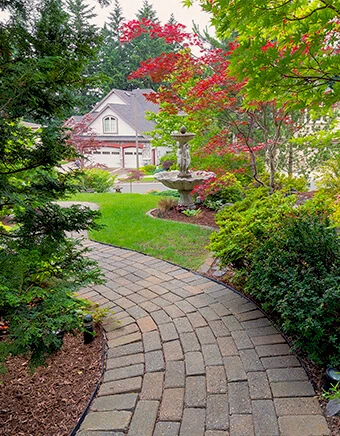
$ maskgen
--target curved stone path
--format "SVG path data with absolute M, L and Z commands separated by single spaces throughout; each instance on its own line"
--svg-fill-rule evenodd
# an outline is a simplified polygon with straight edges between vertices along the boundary
M 160 260 L 134 252 L 86 240 L 86 245 L 92 249 L 91 257 L 97 259 L 107 278 L 107 284 L 81 290 L 81 295 L 113 310 L 119 323 L 109 319 L 104 323 L 108 343 L 107 360 L 105 374 L 97 395 L 77 435 L 83 436 L 325 436 L 330 434 L 311 384 L 299 362 L 290 352 L 285 341 L 256 306 L 225 286 L 207 278 Z

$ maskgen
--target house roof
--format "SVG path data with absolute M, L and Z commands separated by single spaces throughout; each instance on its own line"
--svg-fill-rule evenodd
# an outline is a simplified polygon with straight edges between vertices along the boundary
M 22 124 L 26 127 L 28 127 L 32 129 L 32 130 L 36 130 L 42 127 L 40 124 L 24 121 L 22 121 Z
M 118 135 L 120 136 L 115 136 L 113 141 L 113 138 L 109 136 L 96 136 L 95 139 L 103 143 L 108 142 L 110 142 L 114 141 L 114 143 L 120 142 L 119 143 L 131 142 L 131 136 L 126 136 Z M 140 142 L 149 142 L 148 139 L 148 137 L 138 135 L 138 138 Z
M 151 89 L 137 89 L 133 91 L 129 91 L 114 89 L 103 98 L 89 114 L 94 120 L 105 110 L 108 108 L 114 113 L 135 129 L 138 133 L 138 135 L 145 136 L 144 133 L 150 131 L 154 128 L 155 124 L 154 122 L 146 119 L 146 111 L 157 113 L 159 112 L 159 106 L 150 102 L 145 98 L 145 94 L 155 92 Z M 102 108 L 98 113 L 95 108 L 101 106 L 114 93 L 125 103 L 121 104 L 109 103 Z

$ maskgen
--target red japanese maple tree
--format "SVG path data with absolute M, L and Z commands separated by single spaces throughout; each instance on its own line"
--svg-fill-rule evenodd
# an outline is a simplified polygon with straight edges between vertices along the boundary
M 229 43 L 225 48 L 205 48 L 203 43 L 196 34 L 190 37 L 179 24 L 169 35 L 178 45 L 178 50 L 173 53 L 165 53 L 154 59 L 148 59 L 143 62 L 138 70 L 131 74 L 131 78 L 149 77 L 153 82 L 161 83 L 158 91 L 146 97 L 161 106 L 161 112 L 155 118 L 158 124 L 163 124 L 167 127 L 178 127 L 183 122 L 177 113 L 182 112 L 188 116 L 186 122 L 197 135 L 195 141 L 199 145 L 201 154 L 213 153 L 220 155 L 227 153 L 246 153 L 249 157 L 249 162 L 253 178 L 262 185 L 264 183 L 258 178 L 257 157 L 261 151 L 266 160 L 270 175 L 270 187 L 274 190 L 275 180 L 277 149 L 297 129 L 284 106 L 277 107 L 274 101 L 269 102 L 253 101 L 244 106 L 246 80 L 241 82 L 231 75 L 229 65 L 233 52 L 238 46 L 237 41 Z M 146 31 L 142 22 L 138 25 L 135 21 L 123 38 L 132 38 L 141 31 Z M 168 30 L 158 24 L 149 31 L 156 36 L 165 35 Z M 195 57 L 187 43 L 188 41 L 200 48 L 200 55 Z M 168 123 L 171 118 L 175 119 L 173 123 Z
M 86 156 L 87 154 L 91 154 L 95 151 L 101 146 L 101 142 L 96 138 L 96 134 L 93 129 L 89 127 L 90 122 L 92 121 L 91 116 L 88 114 L 78 120 L 73 117 L 68 120 L 65 124 L 65 128 L 69 129 L 66 133 L 68 137 L 67 144 L 75 150 L 76 154 L 76 158 L 75 163 L 78 168 L 81 169 L 85 167 L 93 167 Z

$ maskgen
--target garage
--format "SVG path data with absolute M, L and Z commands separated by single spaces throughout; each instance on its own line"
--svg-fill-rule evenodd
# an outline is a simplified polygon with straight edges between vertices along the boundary
M 127 168 L 137 168 L 136 157 L 136 148 L 130 147 L 124 149 L 124 167 Z M 139 166 L 143 166 L 142 154 L 142 150 L 139 150 Z
M 121 167 L 121 156 L 120 149 L 116 148 L 104 147 L 102 147 L 92 152 L 92 154 L 88 156 L 90 160 L 94 165 L 97 164 L 101 164 L 105 165 L 110 168 L 117 168 Z

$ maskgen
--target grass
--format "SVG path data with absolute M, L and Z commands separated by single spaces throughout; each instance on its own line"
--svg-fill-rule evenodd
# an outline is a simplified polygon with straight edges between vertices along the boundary
M 146 212 L 156 207 L 160 197 L 144 194 L 123 194 L 111 193 L 95 194 L 84 193 L 75 195 L 71 200 L 95 202 L 99 205 L 102 216 L 99 222 L 105 226 L 102 230 L 89 232 L 91 239 L 138 251 L 176 264 L 194 270 L 201 266 L 208 255 L 208 251 L 205 247 L 208 243 L 211 230 L 201 228 L 195 225 L 157 219 L 147 216 Z

